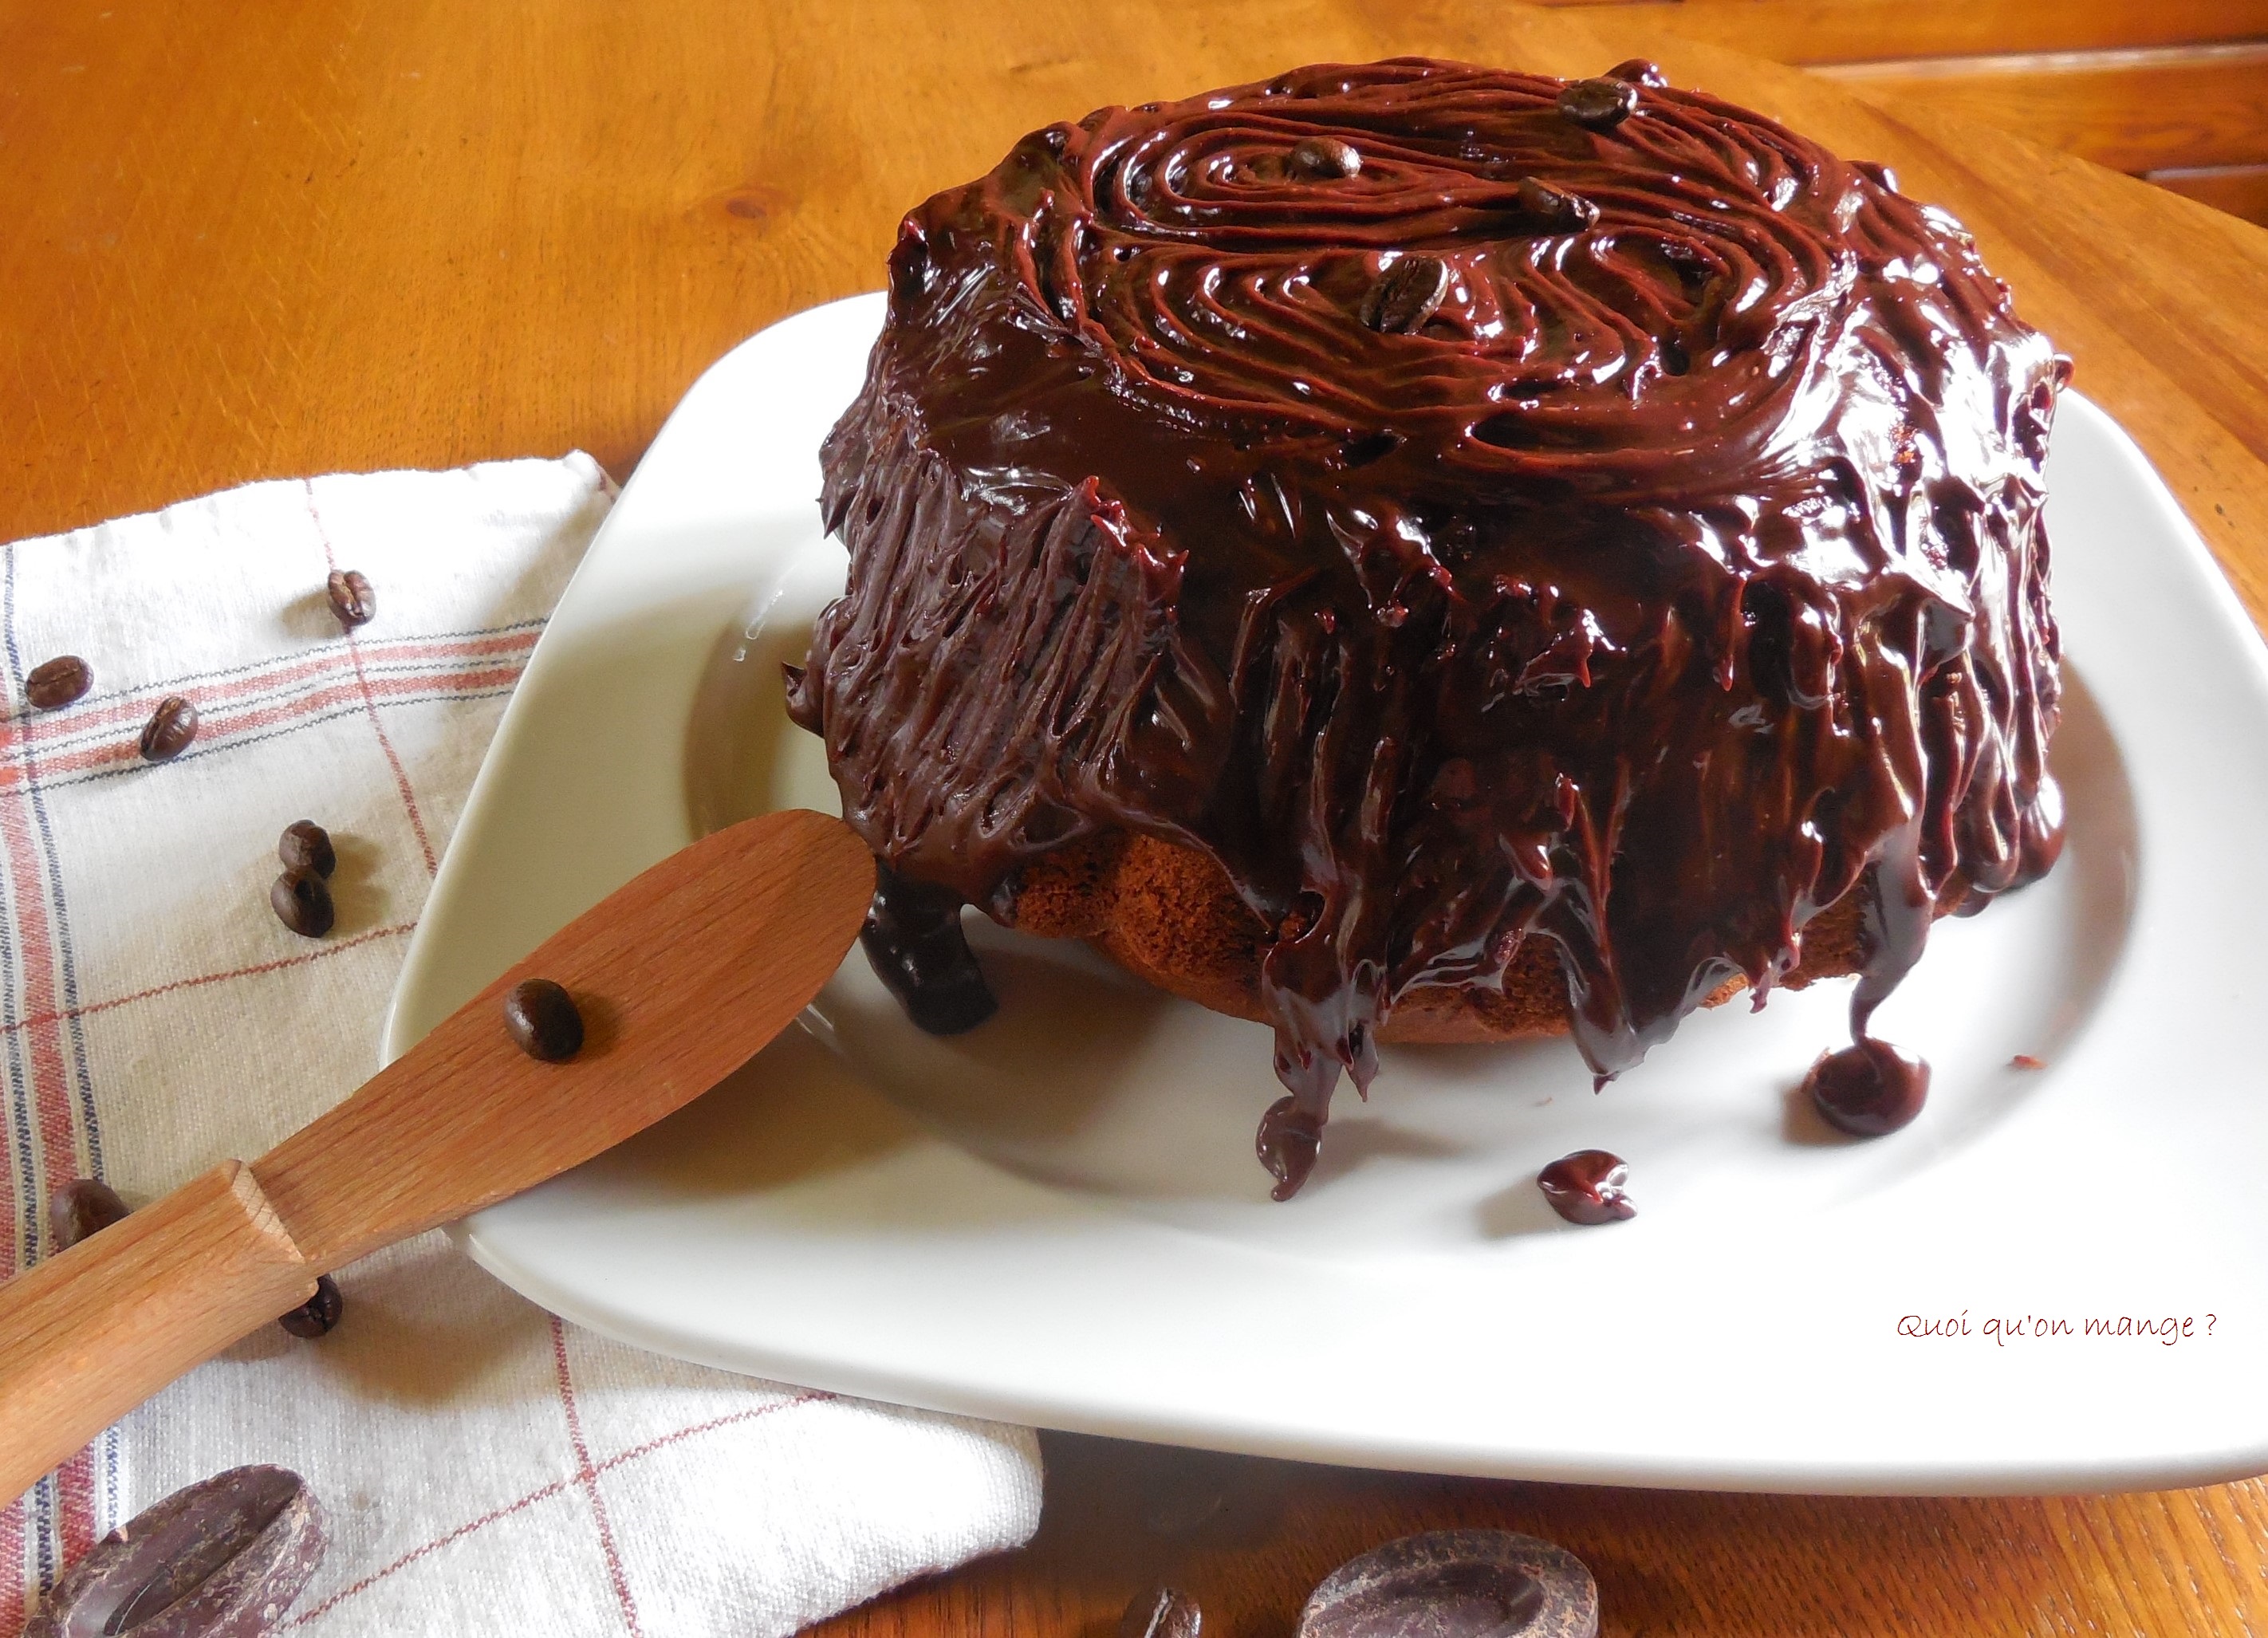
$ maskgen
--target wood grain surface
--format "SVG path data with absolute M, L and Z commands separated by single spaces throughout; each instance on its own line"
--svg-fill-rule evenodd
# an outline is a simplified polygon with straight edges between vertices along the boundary
M 526 1189 L 622 1141 L 709 1089 L 755 1056 L 811 1001 L 857 937 L 873 891 L 874 865 L 867 848 L 842 821 L 799 808 L 754 817 L 710 835 L 655 864 L 556 933 L 350 1096 L 248 1166 L 232 1159 L 0 1285 L 0 1502 L 12 1501 L 47 1471 L 167 1383 L 308 1297 L 320 1273 Z M 581 1011 L 581 1048 L 564 1061 L 539 1060 L 519 1048 L 506 1028 L 502 1000 L 511 985 L 536 977 L 563 985 Z
M 2268 0 L 1539 0 L 1549 6 L 1610 7 L 1631 19 L 1782 63 L 1815 64 L 1918 56 L 2077 52 L 2268 38 Z
M 251 1172 L 309 1266 L 319 1273 L 512 1196 L 610 1148 L 724 1081 L 790 1024 L 840 964 L 860 929 L 874 889 L 873 857 L 847 824 L 806 809 L 753 817 L 711 834 L 652 866 L 545 941 L 349 1096 L 252 1163 Z M 521 1051 L 505 1029 L 502 1003 L 508 990 L 526 979 L 548 979 L 564 987 L 582 1015 L 583 1046 L 567 1062 L 541 1061 Z
M 2078 358 L 2080 380 L 2147 448 L 2258 616 L 2268 607 L 2268 234 L 2189 200 L 1871 91 L 1738 56 L 1700 34 L 1766 51 L 1803 14 L 1835 58 L 2061 49 L 2007 24 L 2070 15 L 2071 45 L 2154 46 L 2261 29 L 2257 4 L 2133 6 L 1737 0 L 1552 9 L 1404 0 L 1272 0 L 1071 8 L 910 0 L 689 0 L 635 10 L 592 0 L 467 5 L 450 0 L 208 0 L 191 27 L 154 6 L 6 0 L 0 40 L 0 538 L 69 527 L 260 476 L 587 449 L 623 474 L 697 371 L 747 333 L 810 303 L 876 285 L 898 214 L 929 192 L 986 169 L 1024 129 L 1105 103 L 1191 92 L 1313 60 L 1428 51 L 1577 74 L 1636 55 L 1899 172 L 1908 192 L 1944 203 L 1969 224 L 2030 317 Z M 2257 1483 L 2118 1499 L 1889 1502 L 1704 1495 L 1451 1481 L 1247 1464 L 1051 1435 L 1049 1518 L 1034 1548 L 908 1590 L 831 1624 L 834 1637 L 1102 1634 L 1142 1582 L 1175 1578 L 1206 1601 L 1208 1634 L 1282 1634 L 1307 1587 L 1339 1559 L 1388 1536 L 1443 1522 L 1502 1524 L 1564 1541 L 1598 1571 L 1609 1634 L 2228 1634 L 2268 1627 L 2268 1492 Z M 1224 1472 L 1239 1499 L 1196 1529 L 1143 1524 L 1152 1490 L 1202 1487 Z M 1940 29 L 1934 43 L 1867 44 L 1904 14 Z

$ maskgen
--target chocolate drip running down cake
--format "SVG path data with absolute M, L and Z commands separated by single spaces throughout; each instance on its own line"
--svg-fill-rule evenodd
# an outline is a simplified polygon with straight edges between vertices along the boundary
M 1284 1198 L 1307 1175 L 1341 1073 L 1367 1088 L 1380 1042 L 1567 1032 L 1602 1081 L 1634 1065 L 1697 1004 L 1855 970 L 1848 1081 L 1911 1062 L 1866 1038 L 1867 1019 L 1919 956 L 1934 916 L 1972 910 L 2045 871 L 2061 844 L 2060 801 L 2044 764 L 2058 696 L 2041 469 L 2066 361 L 2025 325 L 1956 221 L 1780 126 L 1631 63 L 1584 82 L 1402 59 L 1318 68 L 1174 103 L 1106 109 L 1027 136 L 992 173 L 917 209 L 889 260 L 889 312 L 861 394 L 824 445 L 824 519 L 850 549 L 849 582 L 789 682 L 793 718 L 823 737 L 847 815 L 887 867 L 868 948 L 930 1028 L 981 1017 L 987 997 L 958 932 L 961 903 L 1035 931 L 1091 937 L 1152 983 L 1273 1025 L 1283 1098 L 1263 1120 L 1259 1149 Z

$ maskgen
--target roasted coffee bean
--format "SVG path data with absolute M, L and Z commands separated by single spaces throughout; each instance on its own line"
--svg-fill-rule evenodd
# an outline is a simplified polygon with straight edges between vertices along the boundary
M 1199 1638 L 1202 1624 L 1201 1609 L 1191 1597 L 1176 1590 L 1161 1586 L 1137 1596 L 1126 1605 L 1119 1627 L 1120 1638 Z
M 335 921 L 335 904 L 326 882 L 312 869 L 299 868 L 284 871 L 271 885 L 270 904 L 278 919 L 291 930 L 306 938 L 320 938 L 331 929 Z
M 1340 1566 L 1314 1589 L 1300 1614 L 1296 1638 L 1596 1638 L 1599 1613 L 1595 1583 L 1583 1562 L 1553 1544 L 1522 1535 L 1489 1530 L 1453 1530 L 1411 1536 L 1385 1544 Z
M 280 837 L 276 853 L 287 870 L 310 870 L 327 879 L 334 874 L 336 864 L 335 852 L 328 830 L 312 820 L 300 820 L 285 828 Z
M 1406 334 L 1416 332 L 1432 316 L 1447 296 L 1451 281 L 1450 269 L 1439 258 L 1425 255 L 1409 255 L 1399 259 L 1379 277 L 1365 297 L 1359 317 L 1364 325 L 1381 333 Z
M 318 1277 L 315 1292 L 306 1302 L 280 1317 L 277 1323 L 288 1333 L 297 1338 L 312 1339 L 325 1335 L 337 1324 L 342 1314 L 343 1302 L 340 1289 L 331 1276 L 326 1274 Z
M 1639 100 L 1638 86 L 1622 78 L 1604 77 L 1572 82 L 1562 90 L 1556 101 L 1560 111 L 1566 118 L 1585 128 L 1602 131 L 1616 126 L 1636 111 Z
M 32 707 L 40 710 L 54 710 L 75 702 L 85 695 L 92 684 L 92 672 L 85 660 L 75 655 L 63 655 L 38 665 L 27 675 L 25 682 L 25 698 Z
M 1566 1221 L 1583 1225 L 1594 1225 L 1632 1218 L 1637 1210 L 1625 1193 L 1629 1168 L 1621 1158 L 1605 1150 L 1589 1149 L 1572 1153 L 1543 1168 L 1536 1177 L 1539 1188 L 1556 1212 Z
M 106 1184 L 93 1178 L 78 1178 L 56 1187 L 50 1195 L 48 1221 L 51 1251 L 60 1252 L 127 1217 L 130 1210 L 120 1196 Z
M 1361 154 L 1354 146 L 1340 138 L 1313 136 L 1300 140 L 1290 151 L 1290 166 L 1294 173 L 1316 180 L 1344 179 L 1358 175 L 1362 166 Z
M 1597 204 L 1530 177 L 1521 180 L 1517 190 L 1522 211 L 1541 232 L 1575 232 L 1595 224 L 1599 214 Z
M 373 589 L 366 578 L 357 571 L 334 571 L 328 576 L 327 594 L 331 609 L 342 629 L 350 631 L 369 623 L 375 616 L 377 606 Z
M 504 1010 L 507 1027 L 515 1043 L 529 1056 L 546 1061 L 564 1061 L 576 1056 L 585 1042 L 584 1022 L 574 1000 L 563 987 L 547 978 L 531 978 L 514 986 L 504 998 Z
M 140 734 L 139 753 L 146 761 L 159 762 L 172 759 L 188 747 L 195 738 L 199 726 L 199 714 L 195 706 L 183 696 L 168 696 L 160 702 Z
M 327 1538 L 321 1509 L 300 1476 L 279 1467 L 256 1465 L 232 1469 L 166 1497 L 93 1546 L 62 1578 L 23 1630 L 22 1638 L 94 1638 L 98 1634 L 132 1634 L 132 1638 L 258 1638 L 275 1630 L 321 1562 Z
M 1624 61 L 1608 70 L 1604 77 L 1624 81 L 1653 89 L 1665 88 L 1668 83 L 1666 76 L 1657 63 L 1646 59 L 1632 58 Z

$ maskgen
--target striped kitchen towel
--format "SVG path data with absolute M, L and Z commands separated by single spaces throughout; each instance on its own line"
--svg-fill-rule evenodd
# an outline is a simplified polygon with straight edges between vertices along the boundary
M 595 462 L 568 459 L 263 483 L 0 551 L 0 632 L 9 686 L 0 766 L 0 1271 L 21 1269 L 48 1251 L 47 1197 L 70 1177 L 99 1177 L 140 1205 L 225 1158 L 255 1156 L 373 1072 L 378 1028 L 409 933 L 499 713 L 554 602 L 613 498 Z M 318 1634 L 782 1634 L 917 1574 L 1022 1541 L 1037 1522 L 1038 1455 L 1028 1432 L 840 1399 L 664 1360 L 560 1322 L 475 1270 L 437 1234 L 343 1269 L 344 1319 L 314 1341 L 268 1327 L 133 1413 L 0 1515 L 0 1634 L 11 1634 L 63 1568 L 99 1536 L 172 1489 L 235 1464 L 275 1461 L 305 1475 L 328 1509 L 331 1549 L 286 1625 Z M 319 941 L 287 931 L 268 904 L 279 830 L 308 817 L 335 837 L 336 926 Z M 160 700 L 179 694 L 201 713 L 195 739 L 172 762 L 144 762 L 137 736 Z M 92 691 L 58 710 L 29 709 L 23 680 L 40 663 L 68 653 L 90 663 Z M 369 577 L 377 617 L 342 631 L 323 589 L 333 569 Z

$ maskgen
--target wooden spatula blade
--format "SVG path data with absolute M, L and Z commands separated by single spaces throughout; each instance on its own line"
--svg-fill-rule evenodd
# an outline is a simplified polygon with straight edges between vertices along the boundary
M 308 1264 L 320 1271 L 501 1199 L 594 1156 L 719 1082 L 786 1026 L 834 972 L 863 921 L 874 884 L 867 848 L 839 820 L 797 809 L 747 821 L 705 838 L 645 873 L 552 937 L 342 1103 L 253 1162 L 254 1177 Z M 528 978 L 549 978 L 568 989 L 584 1015 L 587 1040 L 578 1057 L 558 1064 L 522 1053 L 505 1027 L 503 996 Z

